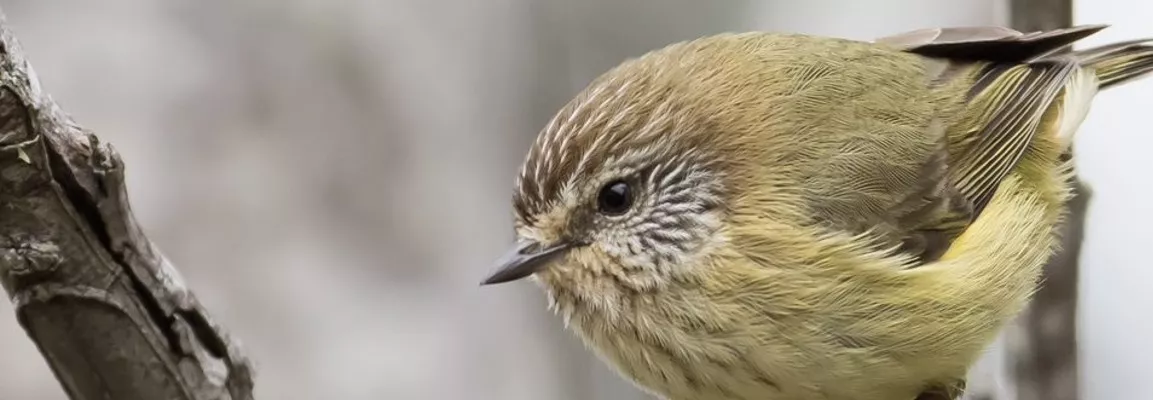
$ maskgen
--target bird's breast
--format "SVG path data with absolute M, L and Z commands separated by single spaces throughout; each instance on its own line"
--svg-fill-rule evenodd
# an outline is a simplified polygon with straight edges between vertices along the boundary
M 788 399 L 773 394 L 782 394 L 781 384 L 757 367 L 757 360 L 763 353 L 747 341 L 720 333 L 694 332 L 657 313 L 642 309 L 633 309 L 623 312 L 634 317 L 627 321 L 615 320 L 598 311 L 579 308 L 573 312 L 569 326 L 607 363 L 623 376 L 645 390 L 671 400 L 738 400 L 751 398 L 766 399 Z
M 781 309 L 770 306 L 774 297 L 779 303 L 788 301 L 761 291 L 710 291 L 707 284 L 676 286 L 657 292 L 637 292 L 610 285 L 605 286 L 554 284 L 548 278 L 540 280 L 549 295 L 552 308 L 581 339 L 621 375 L 645 390 L 670 400 L 815 400 L 845 400 L 863 398 L 913 398 L 921 380 L 908 376 L 892 359 L 881 357 L 867 349 L 843 349 L 841 342 L 826 340 L 820 335 L 822 323 L 815 319 L 802 323 L 777 320 Z

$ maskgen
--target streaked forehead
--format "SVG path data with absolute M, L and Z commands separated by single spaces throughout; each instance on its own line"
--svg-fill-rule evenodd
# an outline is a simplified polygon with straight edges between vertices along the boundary
M 651 70 L 643 63 L 633 62 L 624 64 L 595 81 L 554 116 L 540 134 L 530 149 L 517 180 L 514 204 L 519 217 L 529 220 L 557 201 L 562 189 L 576 180 L 594 173 L 608 162 L 630 158 L 662 149 L 669 151 L 669 145 L 659 146 L 662 135 L 670 132 L 678 124 L 687 123 L 687 111 L 678 106 L 676 80 L 664 73 Z

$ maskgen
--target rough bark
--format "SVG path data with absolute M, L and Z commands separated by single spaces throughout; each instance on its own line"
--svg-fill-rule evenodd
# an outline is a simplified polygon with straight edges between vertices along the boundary
M 239 347 L 211 318 L 182 280 L 175 268 L 143 233 L 128 204 L 123 163 L 111 144 L 101 143 L 95 135 L 74 123 L 42 90 L 33 71 L 0 12 L 0 282 L 14 304 L 20 324 L 38 348 L 71 399 L 142 399 L 235 400 L 252 399 L 253 369 Z

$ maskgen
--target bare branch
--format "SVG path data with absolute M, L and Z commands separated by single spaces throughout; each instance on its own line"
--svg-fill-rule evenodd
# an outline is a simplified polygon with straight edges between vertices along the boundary
M 38 347 L 71 399 L 136 399 L 239 400 L 252 399 L 253 369 L 236 342 L 214 323 L 171 264 L 149 240 L 135 220 L 127 198 L 122 160 L 113 148 L 73 122 L 43 91 L 12 33 L 0 13 L 0 282 L 14 303 L 19 322 Z

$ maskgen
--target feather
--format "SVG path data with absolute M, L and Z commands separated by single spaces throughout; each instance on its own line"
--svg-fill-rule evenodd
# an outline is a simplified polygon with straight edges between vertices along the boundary
M 973 86 L 980 89 L 973 96 L 971 113 L 990 116 L 977 126 L 969 127 L 974 133 L 974 143 L 953 161 L 950 177 L 971 204 L 974 215 L 979 215 L 1006 176 L 1012 171 L 1031 145 L 1044 116 L 1077 67 L 1071 63 L 1044 62 L 1018 65 L 997 65 L 989 69 Z
M 876 39 L 875 43 L 898 47 L 905 51 L 931 57 L 938 57 L 959 60 L 970 60 L 1013 63 L 1030 61 L 1052 53 L 1081 39 L 1105 29 L 1108 25 L 1084 25 L 1069 28 L 1035 32 L 1026 34 L 1005 27 L 961 27 L 924 29 L 901 33 Z
M 1136 40 L 1106 45 L 1067 54 L 1057 53 L 1063 48 L 1106 27 L 1102 25 L 1085 25 L 1070 28 L 1028 33 L 997 27 L 972 27 L 927 29 L 902 33 L 877 39 L 876 43 L 896 47 L 904 51 L 947 62 L 948 69 L 967 68 L 981 71 L 969 90 L 969 99 L 965 114 L 981 117 L 962 119 L 962 125 L 953 129 L 963 133 L 948 160 L 948 178 L 967 203 L 967 207 L 954 207 L 958 211 L 928 215 L 938 221 L 921 222 L 907 232 L 907 240 L 923 237 L 929 232 L 947 232 L 945 240 L 934 241 L 940 246 L 948 246 L 963 229 L 956 222 L 966 224 L 980 215 L 1007 176 L 1013 171 L 1039 135 L 1054 138 L 1066 149 L 1087 113 L 1097 90 L 1144 76 L 1153 70 L 1153 47 L 1149 46 L 1150 40 Z M 919 248 L 922 262 L 930 261 L 946 249 Z M 1058 115 L 1052 124 L 1046 120 L 1053 115 Z

